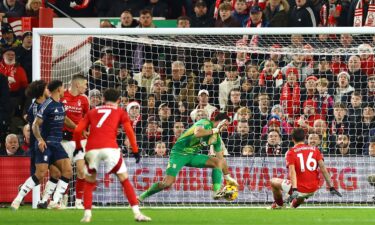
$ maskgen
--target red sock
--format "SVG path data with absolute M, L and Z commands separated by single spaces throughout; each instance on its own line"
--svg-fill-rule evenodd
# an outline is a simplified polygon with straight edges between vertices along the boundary
M 138 205 L 138 201 L 136 195 L 136 194 L 132 185 L 129 180 L 128 178 L 121 183 L 123 187 L 124 195 L 126 195 L 127 199 L 131 206 Z
M 76 199 L 81 199 L 83 198 L 84 188 L 85 180 L 83 179 L 77 178 L 76 183 Z
M 275 201 L 278 206 L 283 206 L 283 199 L 281 198 L 275 198 Z
M 92 207 L 92 202 L 93 190 L 95 189 L 96 185 L 96 183 L 93 183 L 85 181 L 84 185 L 84 208 L 90 210 Z

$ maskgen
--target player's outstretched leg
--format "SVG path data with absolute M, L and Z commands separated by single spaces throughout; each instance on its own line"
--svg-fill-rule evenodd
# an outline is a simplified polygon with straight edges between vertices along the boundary
M 212 184 L 213 195 L 213 199 L 217 200 L 223 198 L 225 195 L 225 191 L 223 190 L 221 190 L 223 179 L 223 174 L 222 169 L 224 165 L 224 161 L 220 159 L 211 157 L 207 159 L 205 163 L 205 167 L 212 168 L 212 178 L 213 186 Z M 204 159 L 203 157 L 202 160 Z
M 21 187 L 18 193 L 18 194 L 11 204 L 11 209 L 16 210 L 18 210 L 19 206 L 23 199 L 33 188 L 39 184 L 39 182 L 38 178 L 34 175 L 30 176 Z
M 170 187 L 175 182 L 176 178 L 172 176 L 168 175 L 166 175 L 162 182 L 155 183 L 151 185 L 151 187 L 146 191 L 141 194 L 138 198 L 138 200 L 142 202 L 142 201 L 151 196 L 165 189 Z
M 47 182 L 45 188 L 43 192 L 41 201 L 38 203 L 37 208 L 42 209 L 47 209 L 48 203 L 48 201 L 52 195 L 56 188 L 58 181 L 61 176 L 61 172 L 60 171 L 56 166 L 52 165 L 50 165 L 49 168 L 50 178 Z
M 303 205 L 304 199 L 305 198 L 296 198 L 298 199 L 293 199 L 293 200 L 290 204 L 290 208 L 296 208 L 300 206 L 302 203 Z
M 85 178 L 84 169 L 85 163 L 83 159 L 80 159 L 76 161 L 77 170 L 76 189 L 76 193 L 75 208 L 78 209 L 84 209 L 83 202 L 83 196 L 84 190 Z
M 139 209 L 137 197 L 133 187 L 128 178 L 128 174 L 125 172 L 126 173 L 117 174 L 118 177 L 122 185 L 124 194 L 127 198 L 134 214 L 134 217 L 137 222 L 144 222 L 151 221 L 151 218 L 146 216 L 141 213 Z
M 90 175 L 92 176 L 86 176 L 86 180 L 84 186 L 84 210 L 85 208 L 83 219 L 82 217 L 81 222 L 86 222 L 84 223 L 91 222 L 92 214 L 91 210 L 92 208 L 92 200 L 93 192 L 96 186 L 96 181 L 95 183 L 96 175 L 96 173 Z M 94 177 L 95 177 L 95 178 L 91 178 Z
M 53 196 L 53 200 L 49 203 L 48 208 L 51 209 L 59 209 L 61 208 L 59 204 L 60 201 L 68 186 L 70 178 L 71 178 L 72 174 L 72 169 L 70 161 L 68 158 L 64 158 L 56 161 L 55 164 L 59 170 L 60 170 L 62 175 L 60 179 L 57 184 L 55 192 Z
M 290 181 L 289 183 L 285 180 L 278 178 L 272 178 L 271 180 L 272 194 L 273 192 L 274 201 L 270 207 L 267 209 L 282 209 L 284 204 L 282 193 L 283 187 L 281 186 L 288 186 L 290 190 L 290 186 L 291 188 Z

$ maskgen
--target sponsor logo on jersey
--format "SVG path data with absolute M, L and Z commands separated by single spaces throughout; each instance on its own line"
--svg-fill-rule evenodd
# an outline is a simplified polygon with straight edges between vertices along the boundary
M 63 115 L 56 115 L 54 118 L 55 122 L 56 121 L 64 120 L 65 118 L 65 116 Z

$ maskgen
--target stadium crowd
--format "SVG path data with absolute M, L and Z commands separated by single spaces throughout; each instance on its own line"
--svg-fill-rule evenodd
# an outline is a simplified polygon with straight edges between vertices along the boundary
M 255 35 L 237 40 L 233 45 L 240 46 L 266 47 L 270 51 L 261 53 L 241 51 L 211 51 L 189 47 L 169 47 L 102 38 L 94 38 L 90 50 L 92 65 L 87 72 L 90 108 L 102 104 L 102 94 L 105 89 L 115 87 L 122 91 L 121 106 L 128 112 L 143 156 L 166 157 L 173 144 L 188 126 L 202 118 L 212 118 L 219 112 L 226 112 L 231 119 L 231 125 L 222 135 L 228 156 L 283 156 L 291 145 L 290 134 L 293 127 L 303 127 L 307 133 L 306 139 L 310 145 L 318 146 L 324 154 L 347 155 L 375 155 L 375 87 L 374 56 L 375 36 L 357 36 L 345 34 L 311 36 L 291 35 L 270 39 Z M 230 1 L 164 1 L 160 0 L 140 1 L 103 1 L 50 1 L 73 16 L 108 16 L 121 18 L 121 27 L 155 27 L 152 21 L 153 17 L 177 18 L 177 26 L 182 28 L 193 27 L 303 27 L 326 26 L 373 26 L 372 13 L 369 9 L 373 3 L 366 1 L 338 1 L 274 0 L 253 2 L 244 0 Z M 25 89 L 32 80 L 32 32 L 26 32 L 18 38 L 9 24 L 3 23 L 1 28 L 2 36 L 0 43 L 2 58 L 0 65 L 0 136 L 2 142 L 0 155 L 27 155 L 30 132 L 30 127 L 26 124 L 24 116 L 31 99 L 26 98 Z M 38 0 L 21 1 L 5 0 L 0 3 L 0 16 L 9 17 L 36 16 L 42 2 Z M 120 133 L 118 140 L 125 155 L 130 154 L 130 145 L 124 133 Z M 328 48 L 345 50 L 336 54 L 312 55 L 309 51 Z M 102 20 L 100 28 L 113 27 L 109 20 Z M 206 147 L 205 154 L 213 154 L 212 149 Z M 289 54 L 276 51 L 289 48 Z M 184 42 L 182 36 L 173 40 Z

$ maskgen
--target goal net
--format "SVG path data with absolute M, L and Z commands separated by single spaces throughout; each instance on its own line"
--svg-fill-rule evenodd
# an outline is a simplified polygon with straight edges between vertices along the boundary
M 142 155 L 141 164 L 135 164 L 126 135 L 119 131 L 118 142 L 123 152 L 130 178 L 138 194 L 148 189 L 152 183 L 162 180 L 168 163 L 168 155 L 175 142 L 184 130 L 201 118 L 212 118 L 219 112 L 226 112 L 232 120 L 228 130 L 222 133 L 223 144 L 231 174 L 239 183 L 239 198 L 232 202 L 213 200 L 211 190 L 211 169 L 182 168 L 173 187 L 149 198 L 142 204 L 150 206 L 265 206 L 273 201 L 270 180 L 274 177 L 287 179 L 284 154 L 293 145 L 289 135 L 294 127 L 303 127 L 307 133 L 306 142 L 319 148 L 323 154 L 334 187 L 343 194 L 342 198 L 331 196 L 321 175 L 320 189 L 308 200 L 307 204 L 322 206 L 373 206 L 375 177 L 375 125 L 374 121 L 375 87 L 374 58 L 375 32 L 373 28 L 349 28 L 272 29 L 151 29 L 34 29 L 34 79 L 61 79 L 68 87 L 72 74 L 81 73 L 88 77 L 89 89 L 88 94 L 92 108 L 101 103 L 103 91 L 107 88 L 118 88 L 122 93 L 121 106 L 129 113 Z M 106 174 L 100 170 L 93 202 L 99 206 L 126 206 L 127 201 L 115 176 Z M 74 178 L 70 186 L 69 204 L 75 203 Z M 213 150 L 205 146 L 201 154 L 213 154 Z

